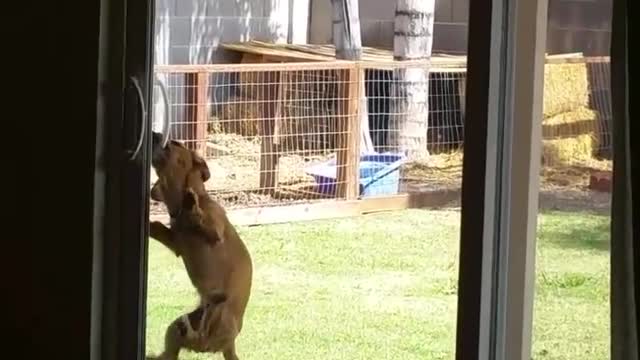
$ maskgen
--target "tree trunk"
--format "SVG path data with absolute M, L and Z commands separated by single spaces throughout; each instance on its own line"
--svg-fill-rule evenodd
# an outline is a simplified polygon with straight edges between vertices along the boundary
M 429 72 L 427 66 L 414 67 L 397 69 L 391 87 L 392 94 L 389 136 L 389 145 L 411 157 L 427 155 L 428 105 L 429 86 L 428 82 Z M 435 4 L 435 0 L 397 0 L 394 28 L 394 59 L 399 60 L 430 60 L 432 48 Z
M 332 29 L 333 41 L 335 47 L 337 59 L 348 60 L 360 60 L 362 53 L 358 0 L 332 0 L 333 18 L 333 25 Z M 364 85 L 364 79 L 361 79 L 359 92 L 360 96 L 359 113 L 361 125 L 361 138 L 360 153 L 369 153 L 374 151 L 369 129 L 367 102 Z

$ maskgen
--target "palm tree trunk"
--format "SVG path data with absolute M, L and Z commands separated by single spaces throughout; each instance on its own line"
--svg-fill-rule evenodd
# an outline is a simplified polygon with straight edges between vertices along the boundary
M 391 87 L 392 94 L 389 136 L 389 145 L 405 153 L 409 156 L 419 156 L 428 155 L 427 144 L 429 79 L 429 70 L 426 66 L 414 67 L 396 69 Z M 430 60 L 432 48 L 435 4 L 435 0 L 397 0 L 395 15 L 394 36 L 394 58 L 401 61 L 406 60 Z

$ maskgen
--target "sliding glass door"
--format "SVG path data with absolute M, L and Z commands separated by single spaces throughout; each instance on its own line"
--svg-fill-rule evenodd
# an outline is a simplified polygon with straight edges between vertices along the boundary
M 541 115 L 542 84 L 546 30 L 547 0 L 471 0 L 469 4 L 468 42 L 463 171 L 456 352 L 456 359 L 483 359 L 528 360 L 531 346 L 531 322 L 540 146 L 540 128 L 536 121 Z M 151 120 L 149 116 L 153 57 L 152 38 L 154 2 L 149 0 L 117 0 L 104 3 L 102 67 L 104 112 L 99 124 L 101 155 L 104 162 L 97 178 L 105 190 L 97 197 L 96 215 L 102 219 L 103 234 L 96 238 L 97 251 L 96 275 L 94 279 L 94 315 L 102 325 L 94 331 L 100 344 L 95 351 L 101 353 L 103 359 L 144 359 L 148 221 L 149 217 L 149 161 Z

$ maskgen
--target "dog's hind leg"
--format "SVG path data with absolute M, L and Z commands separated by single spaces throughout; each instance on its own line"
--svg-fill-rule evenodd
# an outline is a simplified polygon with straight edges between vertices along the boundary
M 147 360 L 153 359 L 162 360 L 177 360 L 181 349 L 187 349 L 199 352 L 206 351 L 206 343 L 203 343 L 199 333 L 193 328 L 200 326 L 197 322 L 202 317 L 202 313 L 205 309 L 200 307 L 195 310 L 176 319 L 170 324 L 165 333 L 164 348 L 162 354 L 155 358 L 147 357 Z
M 164 348 L 163 353 L 156 357 L 147 356 L 145 360 L 177 360 L 180 350 L 182 347 L 183 343 L 182 339 L 184 338 L 183 331 L 184 324 L 181 323 L 182 319 L 178 317 L 167 329 L 165 335 Z
M 235 342 L 236 338 L 238 335 L 238 329 L 237 322 L 234 316 L 230 313 L 227 307 L 223 312 L 221 320 L 220 329 L 223 334 L 225 334 L 225 343 L 222 349 L 223 356 L 225 360 L 239 360 L 239 359 L 236 353 Z
M 236 353 L 235 346 L 235 341 L 231 341 L 227 347 L 223 350 L 223 356 L 225 360 L 239 360 L 239 359 Z

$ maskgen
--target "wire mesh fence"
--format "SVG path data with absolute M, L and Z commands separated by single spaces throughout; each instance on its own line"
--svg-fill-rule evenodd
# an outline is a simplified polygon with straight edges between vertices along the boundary
M 425 124 L 424 129 L 425 141 L 419 145 L 430 153 L 443 153 L 458 149 L 462 145 L 463 137 L 463 117 L 465 73 L 464 67 L 455 67 L 446 68 L 424 69 L 425 73 L 420 81 L 411 80 L 411 85 L 415 88 L 423 88 L 420 95 L 426 102 L 422 108 L 417 109 L 413 115 L 418 115 L 418 121 Z M 395 104 L 407 96 L 402 88 L 409 81 L 404 79 L 403 69 L 377 69 L 372 67 L 365 69 L 365 93 L 370 133 L 375 151 L 395 151 L 398 147 L 393 145 L 393 138 L 399 136 L 400 126 L 394 123 L 394 117 L 406 117 L 409 110 L 402 110 Z
M 335 63 L 310 66 L 283 64 L 246 65 L 190 67 L 169 67 L 157 69 L 166 79 L 170 95 L 171 123 L 171 137 L 200 153 L 207 161 L 212 176 L 205 186 L 227 207 L 263 206 L 323 199 L 343 199 L 355 197 L 353 186 L 356 147 L 349 144 L 354 142 L 353 127 L 357 125 L 354 102 L 359 98 L 357 73 L 351 65 Z
M 368 117 L 368 125 L 374 151 L 382 153 L 408 152 L 405 160 L 399 170 L 399 192 L 430 191 L 459 188 L 461 184 L 463 131 L 466 71 L 464 62 L 443 64 L 415 65 L 403 65 L 396 63 L 385 65 L 364 63 L 366 106 L 361 107 Z M 423 126 L 410 126 L 417 123 Z M 395 181 L 393 177 L 387 181 Z
M 231 208 L 275 205 L 314 201 L 342 200 L 419 191 L 459 188 L 461 184 L 466 70 L 464 63 L 434 64 L 424 63 L 360 63 L 338 62 L 324 63 L 244 64 L 192 66 L 163 66 L 156 69 L 159 78 L 167 85 L 171 117 L 171 137 L 184 143 L 206 158 L 212 175 L 206 185 L 208 190 L 226 206 Z M 591 169 L 609 169 L 611 105 L 609 91 L 609 66 L 607 58 L 582 58 L 574 61 L 548 62 L 545 68 L 542 168 L 543 186 L 567 186 L 575 184 L 577 176 L 583 185 Z

